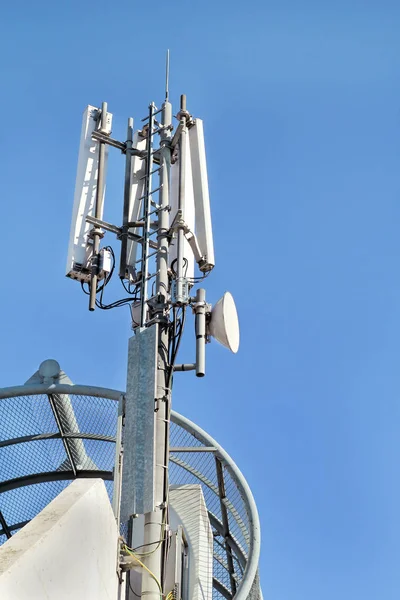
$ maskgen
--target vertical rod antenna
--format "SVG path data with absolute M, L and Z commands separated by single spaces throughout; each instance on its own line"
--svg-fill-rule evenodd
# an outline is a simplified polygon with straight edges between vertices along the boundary
M 169 80 L 170 60 L 170 51 L 171 50 L 167 49 L 166 58 L 166 73 L 165 92 L 165 102 L 168 102 L 169 98 Z
M 180 98 L 180 109 L 182 112 L 186 112 L 186 94 L 182 94 Z

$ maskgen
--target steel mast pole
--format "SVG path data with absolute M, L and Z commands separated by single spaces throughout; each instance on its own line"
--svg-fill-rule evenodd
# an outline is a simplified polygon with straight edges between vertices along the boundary
M 169 420 L 171 399 L 170 380 L 170 370 L 168 353 L 169 343 L 169 289 L 168 266 L 169 242 L 168 238 L 169 224 L 169 180 L 171 157 L 170 139 L 171 135 L 172 109 L 167 96 L 162 108 L 162 123 L 164 127 L 161 132 L 160 151 L 160 182 L 158 224 L 158 240 L 156 292 L 157 297 L 153 313 L 159 329 L 157 356 L 157 388 L 155 438 L 155 511 L 145 514 L 144 525 L 144 553 L 149 553 L 142 558 L 145 565 L 154 576 L 143 570 L 142 575 L 142 597 L 160 600 L 160 588 L 162 584 L 164 565 L 164 544 L 168 497 Z

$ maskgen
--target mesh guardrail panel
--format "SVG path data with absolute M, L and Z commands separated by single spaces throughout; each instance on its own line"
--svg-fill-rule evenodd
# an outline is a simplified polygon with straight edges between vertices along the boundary
M 115 457 L 115 441 L 118 407 L 118 402 L 111 398 L 74 394 L 39 394 L 0 399 L 0 545 L 27 523 L 64 489 L 77 476 L 102 476 L 111 499 L 112 494 L 112 474 Z M 214 558 L 213 571 L 215 599 L 232 596 L 242 580 L 249 551 L 249 516 L 246 511 L 246 505 L 227 465 L 222 463 L 222 488 L 217 468 L 218 458 L 214 450 L 201 451 L 202 443 L 179 423 L 172 422 L 170 432 L 170 443 L 171 449 L 169 476 L 171 485 L 201 484 L 214 537 Z M 126 536 L 127 524 L 121 524 L 121 533 Z M 200 451 L 188 451 L 197 447 Z

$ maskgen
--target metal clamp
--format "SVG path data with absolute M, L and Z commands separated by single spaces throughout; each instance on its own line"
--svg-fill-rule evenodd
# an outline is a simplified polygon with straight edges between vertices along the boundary
M 95 237 L 99 237 L 97 238 L 101 239 L 103 238 L 105 234 L 103 230 L 100 228 L 96 226 L 89 231 L 88 236 L 89 239 L 95 239 Z

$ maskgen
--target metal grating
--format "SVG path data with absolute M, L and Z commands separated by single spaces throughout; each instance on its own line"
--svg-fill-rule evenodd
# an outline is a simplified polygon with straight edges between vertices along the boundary
M 27 523 L 64 489 L 76 477 L 100 476 L 104 479 L 110 498 L 113 490 L 113 473 L 119 392 L 112 390 L 101 390 L 103 395 L 91 393 L 74 393 L 77 386 L 55 386 L 44 393 L 39 388 L 26 395 L 19 388 L 0 390 L 0 545 Z M 233 598 L 244 577 L 250 552 L 251 522 L 248 506 L 233 476 L 230 467 L 217 448 L 206 444 L 203 437 L 180 416 L 173 413 L 170 431 L 171 449 L 169 475 L 171 485 L 201 484 L 214 536 L 213 599 Z M 126 535 L 126 524 L 121 524 L 121 533 Z M 71 392 L 65 393 L 66 387 L 70 387 Z M 81 391 L 87 388 L 79 386 Z

